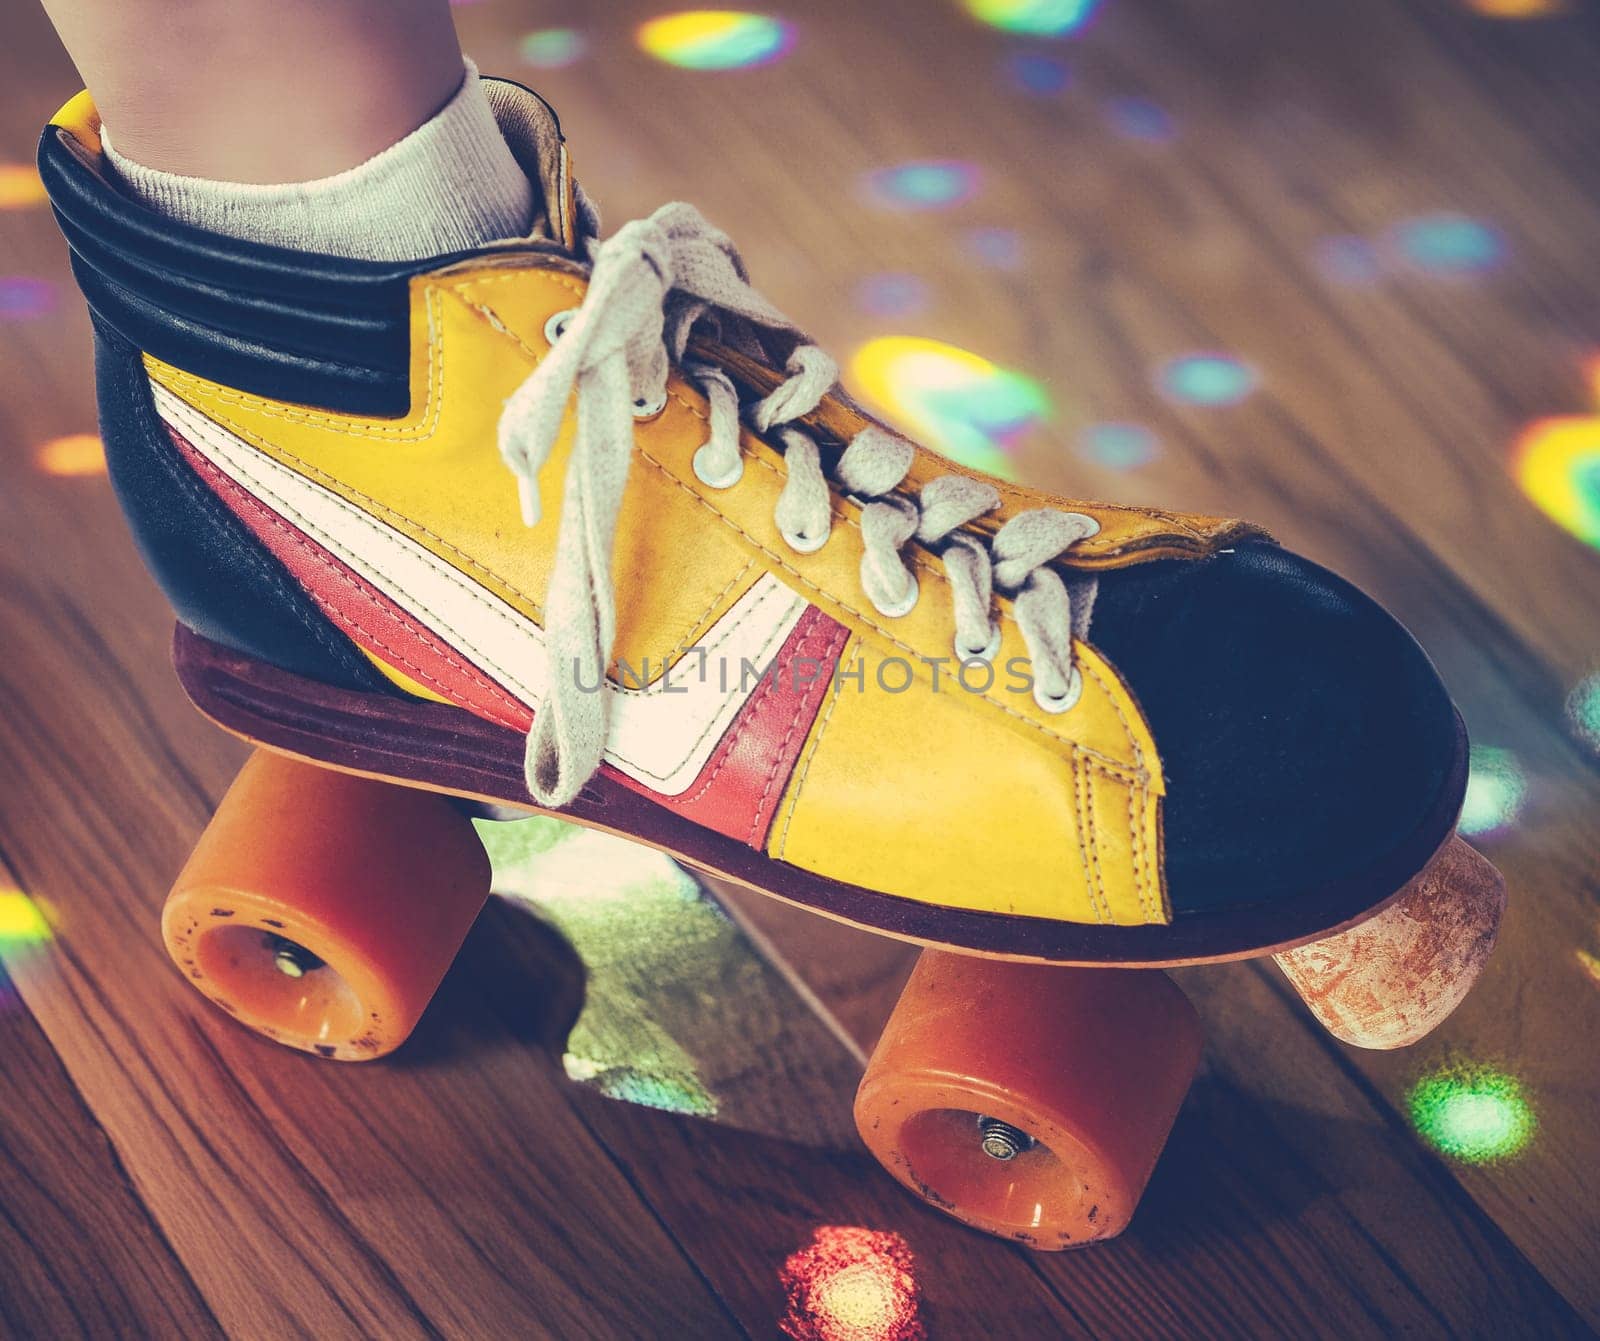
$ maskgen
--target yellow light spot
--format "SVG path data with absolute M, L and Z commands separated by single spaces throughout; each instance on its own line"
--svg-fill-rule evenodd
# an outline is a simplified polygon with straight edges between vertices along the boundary
M 36 459 L 39 468 L 48 474 L 60 477 L 84 477 L 104 474 L 107 470 L 103 444 L 100 438 L 93 434 L 72 434 L 53 439 L 45 443 L 37 450 Z
M 1006 479 L 1013 475 L 1009 455 L 1021 438 L 1053 413 L 1045 388 L 1031 379 L 958 347 L 927 338 L 892 336 L 871 340 L 856 353 L 851 373 L 865 395 L 893 421 L 922 442 L 958 462 Z
M 19 890 L 0 890 L 0 949 L 37 944 L 51 939 L 51 929 L 42 911 L 36 903 Z
M 42 204 L 48 199 L 37 170 L 32 165 L 13 163 L 0 163 L 0 209 L 24 209 Z
M 1486 17 L 1508 19 L 1520 19 L 1545 17 L 1566 12 L 1567 7 L 1563 0 L 1467 0 L 1469 8 Z
M 1579 965 L 1597 986 L 1600 986 L 1600 958 L 1593 954 L 1580 948 L 1574 952 Z

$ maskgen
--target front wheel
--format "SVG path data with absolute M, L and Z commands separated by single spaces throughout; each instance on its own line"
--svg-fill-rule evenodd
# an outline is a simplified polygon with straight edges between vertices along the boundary
M 249 759 L 221 803 L 166 901 L 161 924 L 168 953 L 199 991 L 250 1029 L 288 1046 L 337 1060 L 369 1060 L 390 1052 L 410 1035 L 488 896 L 489 862 L 469 819 L 443 796 L 325 769 L 260 750 Z
M 1127 1226 L 1197 1068 L 1202 1036 L 1196 1013 L 1175 983 L 1159 972 L 1017 964 L 929 950 L 922 955 L 869 1062 L 854 1104 L 858 1130 L 878 1161 L 917 1195 L 968 1225 L 1042 1249 L 1062 1249 L 1112 1237 Z

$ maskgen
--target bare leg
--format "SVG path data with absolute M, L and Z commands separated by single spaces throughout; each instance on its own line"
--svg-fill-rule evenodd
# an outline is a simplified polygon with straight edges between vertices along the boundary
M 329 176 L 362 162 L 416 129 L 452 98 L 462 79 L 462 61 L 447 0 L 44 0 L 45 7 L 114 136 L 117 149 L 135 161 L 165 172 L 235 182 L 294 182 Z

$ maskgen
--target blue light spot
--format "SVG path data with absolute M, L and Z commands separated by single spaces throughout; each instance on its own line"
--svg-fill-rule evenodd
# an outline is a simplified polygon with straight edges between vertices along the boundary
M 0 276 L 0 320 L 24 320 L 44 315 L 55 306 L 55 288 L 48 281 L 26 276 Z
M 1381 264 L 1377 251 L 1366 239 L 1351 234 L 1324 238 L 1316 246 L 1314 259 L 1320 273 L 1331 282 L 1349 286 L 1362 286 L 1374 283 L 1380 278 Z
M 887 318 L 914 316 L 926 310 L 931 302 L 930 285 L 920 277 L 913 274 L 898 272 L 887 272 L 867 277 L 857 285 L 856 298 L 859 307 L 870 315 Z
M 1010 83 L 1020 91 L 1034 96 L 1047 97 L 1056 95 L 1065 90 L 1070 81 L 1070 73 L 1066 64 L 1053 56 L 1032 52 L 1012 54 L 1005 62 L 1005 71 Z
M 1077 442 L 1078 455 L 1093 464 L 1118 471 L 1132 470 L 1146 465 L 1160 454 L 1160 444 L 1154 433 L 1142 425 L 1125 422 L 1104 422 L 1089 426 L 1080 435 Z
M 1015 270 L 1021 265 L 1023 258 L 1023 247 L 1020 235 L 1013 229 L 998 227 L 984 227 L 972 230 L 966 235 L 966 248 L 970 256 L 980 265 L 999 270 Z
M 1462 276 L 1485 272 L 1499 264 L 1506 252 L 1505 240 L 1498 230 L 1483 222 L 1457 213 L 1437 213 L 1417 217 L 1397 225 L 1392 234 L 1394 245 L 1406 260 L 1420 269 L 1437 275 Z
M 1146 143 L 1166 143 L 1175 136 L 1175 125 L 1165 109 L 1148 99 L 1134 96 L 1123 96 L 1108 99 L 1103 106 L 1103 112 L 1108 123 L 1114 131 L 1126 138 Z
M 917 211 L 944 209 L 963 203 L 974 195 L 980 182 L 980 171 L 976 165 L 949 160 L 927 160 L 907 163 L 868 174 L 863 185 L 868 200 L 884 208 Z
M 584 34 L 571 28 L 550 28 L 527 33 L 519 43 L 519 52 L 524 63 L 535 68 L 546 69 L 558 69 L 572 65 L 584 54 L 587 44 Z
M 1180 403 L 1212 407 L 1230 406 L 1243 401 L 1258 387 L 1257 374 L 1249 365 L 1230 355 L 1219 353 L 1192 353 L 1169 360 L 1158 369 L 1156 384 L 1161 393 Z
M 1469 753 L 1469 777 L 1458 826 L 1460 832 L 1467 837 L 1486 837 L 1509 828 L 1520 815 L 1527 793 L 1527 780 L 1521 765 L 1509 750 L 1484 746 L 1472 746 Z

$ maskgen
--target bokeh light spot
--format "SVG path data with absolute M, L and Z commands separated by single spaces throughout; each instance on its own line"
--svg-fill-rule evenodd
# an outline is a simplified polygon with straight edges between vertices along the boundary
M 1600 549 L 1600 416 L 1572 416 L 1541 420 L 1526 428 L 1512 450 L 1512 472 L 1526 496 L 1550 518 L 1583 542 Z
M 870 172 L 863 181 L 863 193 L 868 202 L 883 208 L 907 211 L 926 211 L 951 208 L 967 201 L 975 195 L 981 183 L 981 171 L 976 165 L 952 160 L 924 160 L 910 162 Z
M 1420 1079 L 1407 1096 L 1407 1108 L 1416 1131 L 1428 1144 L 1447 1157 L 1469 1164 L 1486 1164 L 1509 1158 L 1524 1150 L 1536 1127 L 1535 1115 L 1516 1078 L 1486 1066 L 1456 1062 Z
M 45 280 L 24 276 L 0 276 L 0 320 L 26 320 L 46 314 L 55 306 L 56 294 L 54 285 Z
M 1580 967 L 1596 986 L 1600 986 L 1600 957 L 1580 948 L 1575 951 L 1575 957 Z
M 547 28 L 528 33 L 519 41 L 519 54 L 524 64 L 537 69 L 561 69 L 576 63 L 586 51 L 587 41 L 580 31 L 570 28 Z
M 1467 276 L 1491 270 L 1503 259 L 1506 249 L 1504 238 L 1494 227 L 1459 213 L 1441 212 L 1416 217 L 1398 224 L 1391 232 L 1394 247 L 1405 260 L 1422 271 L 1439 276 Z
M 0 950 L 39 945 L 50 940 L 53 936 L 48 921 L 37 904 L 25 894 L 16 889 L 0 889 Z
M 775 62 L 791 49 L 795 35 L 792 25 L 773 17 L 749 12 L 722 10 L 699 10 L 667 15 L 644 23 L 638 30 L 638 43 L 647 53 L 668 64 L 695 70 L 724 70 L 755 67 Z
M 1199 352 L 1179 356 L 1164 363 L 1157 371 L 1156 385 L 1165 396 L 1179 403 L 1211 407 L 1231 406 L 1245 400 L 1258 386 L 1258 376 L 1248 364 L 1230 354 Z
M 28 164 L 0 162 L 0 209 L 22 209 L 40 205 L 48 199 L 36 168 Z
M 1463 836 L 1486 837 L 1503 831 L 1515 822 L 1521 812 L 1527 794 L 1527 781 L 1522 767 L 1510 751 L 1487 746 L 1472 746 L 1469 757 L 1469 776 L 1458 827 Z
M 1075 32 L 1083 27 L 1099 7 L 1099 0 L 963 0 L 964 6 L 972 16 L 982 22 L 1005 31 L 1036 36 L 1059 36 Z
M 825 1226 L 816 1229 L 811 1243 L 787 1258 L 779 1276 L 789 1303 L 780 1325 L 785 1335 L 797 1341 L 924 1341 L 928 1333 L 920 1317 L 921 1295 L 914 1258 L 903 1236 L 859 1227 Z
M 62 477 L 86 477 L 106 474 L 106 465 L 103 443 L 95 434 L 72 434 L 49 440 L 36 450 L 35 459 L 39 468 L 47 474 Z
M 1049 418 L 1053 410 L 1047 393 L 1036 381 L 952 345 L 917 337 L 894 336 L 877 338 L 859 349 L 852 363 L 852 375 L 864 394 L 911 435 L 955 461 L 1002 478 L 1012 477 L 1009 454 L 1028 431 Z
M 1573 689 L 1566 700 L 1566 712 L 1569 723 L 1580 739 L 1593 750 L 1600 753 L 1600 671 L 1583 678 Z
M 1381 263 L 1377 250 L 1364 238 L 1352 235 L 1340 235 L 1325 238 L 1318 242 L 1314 250 L 1314 262 L 1319 272 L 1329 281 L 1346 286 L 1363 286 L 1375 283 L 1381 275 Z
M 1069 67 L 1057 57 L 1038 52 L 1018 52 L 1007 57 L 1004 63 L 1004 72 L 1009 82 L 1020 91 L 1033 96 L 1050 97 L 1063 92 L 1071 81 Z
M 931 302 L 931 290 L 927 282 L 919 276 L 903 272 L 886 272 L 865 277 L 856 287 L 856 298 L 858 306 L 870 315 L 888 318 L 914 316 L 926 310 Z
M 1564 0 L 1466 0 L 1467 7 L 1482 16 L 1500 19 L 1527 19 L 1545 17 L 1567 13 L 1568 7 Z
M 993 226 L 974 229 L 965 234 L 965 248 L 969 256 L 978 264 L 991 269 L 1008 271 L 1017 269 L 1022 265 L 1024 250 L 1021 236 L 1015 229 Z
M 1175 137 L 1176 129 L 1170 114 L 1158 104 L 1146 98 L 1134 96 L 1121 96 L 1108 99 L 1103 105 L 1102 111 L 1108 125 L 1118 134 L 1127 139 L 1153 144 L 1166 143 Z
M 1077 445 L 1078 455 L 1090 463 L 1106 468 L 1121 471 L 1137 469 L 1154 460 L 1160 453 L 1159 441 L 1151 430 L 1140 424 L 1123 422 L 1105 422 L 1091 425 L 1078 436 Z

